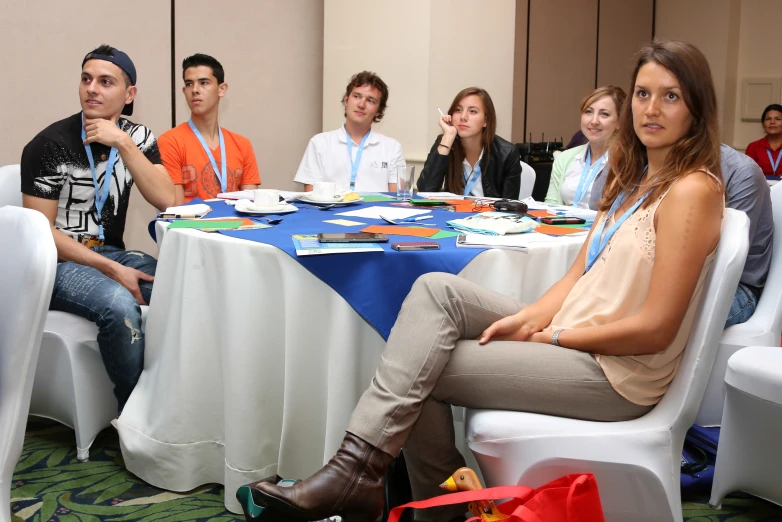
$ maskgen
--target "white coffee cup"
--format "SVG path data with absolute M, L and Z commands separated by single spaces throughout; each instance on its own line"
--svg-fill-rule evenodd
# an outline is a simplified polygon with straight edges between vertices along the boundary
M 312 195 L 313 199 L 318 200 L 330 200 L 335 199 L 336 193 L 336 184 L 332 182 L 314 182 L 313 185 L 313 191 Z
M 269 189 L 258 189 L 253 191 L 254 193 L 254 207 L 270 207 L 280 205 L 279 196 L 279 190 Z

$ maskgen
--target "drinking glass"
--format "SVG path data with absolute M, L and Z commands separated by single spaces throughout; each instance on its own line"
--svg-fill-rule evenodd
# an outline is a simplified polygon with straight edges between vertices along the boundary
M 412 196 L 412 191 L 414 179 L 415 165 L 401 165 L 397 167 L 397 192 L 396 199 L 399 201 L 409 201 Z

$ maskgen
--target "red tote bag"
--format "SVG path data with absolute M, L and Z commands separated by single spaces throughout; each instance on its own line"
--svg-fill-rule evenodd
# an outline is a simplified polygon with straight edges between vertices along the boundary
M 513 486 L 497 487 L 471 491 L 452 493 L 421 501 L 412 502 L 392 509 L 387 522 L 398 522 L 403 510 L 407 508 L 423 509 L 434 507 L 486 500 L 511 499 L 496 506 L 500 512 L 508 516 L 507 522 L 605 522 L 596 481 L 593 474 L 575 474 L 562 477 L 535 489 L 522 486 Z M 477 516 L 468 520 L 480 520 Z

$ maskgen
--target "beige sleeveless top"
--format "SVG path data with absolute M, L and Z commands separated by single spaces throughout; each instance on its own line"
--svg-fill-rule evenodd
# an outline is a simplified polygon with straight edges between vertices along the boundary
M 656 235 L 654 225 L 654 215 L 667 192 L 646 208 L 638 210 L 619 227 L 590 270 L 580 278 L 567 297 L 561 309 L 552 320 L 551 329 L 595 326 L 610 323 L 639 313 L 648 293 L 655 260 Z M 595 355 L 609 382 L 620 395 L 637 405 L 654 405 L 660 400 L 674 376 L 689 335 L 697 306 L 700 300 L 704 281 L 714 255 L 713 251 L 706 259 L 684 318 L 675 339 L 665 350 L 652 355 L 624 356 Z M 606 226 L 607 230 L 613 223 L 612 216 Z

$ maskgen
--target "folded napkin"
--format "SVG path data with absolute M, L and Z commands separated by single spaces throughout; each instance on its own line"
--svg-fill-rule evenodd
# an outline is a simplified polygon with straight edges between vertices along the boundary
M 165 212 L 160 213 L 158 217 L 165 216 L 175 216 L 199 218 L 207 214 L 212 210 L 210 206 L 203 203 L 198 204 L 184 205 L 172 207 L 168 207 Z
M 490 235 L 494 236 L 499 235 L 523 233 L 533 231 L 539 224 L 533 219 L 516 214 L 501 212 L 484 212 L 466 218 L 447 221 L 447 225 L 459 231 L 467 233 Z

